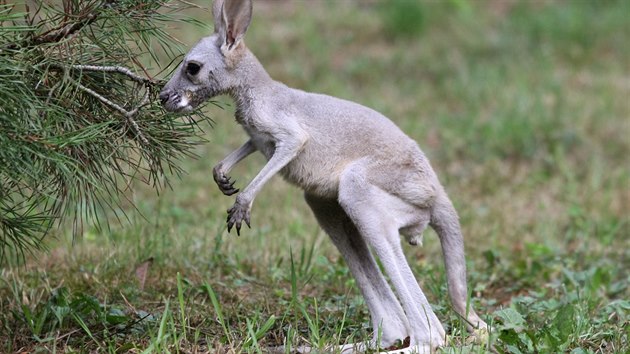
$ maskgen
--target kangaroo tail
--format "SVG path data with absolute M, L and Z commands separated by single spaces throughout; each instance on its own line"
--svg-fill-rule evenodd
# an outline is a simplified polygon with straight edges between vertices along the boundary
M 463 238 L 457 213 L 445 192 L 441 191 L 438 195 L 432 208 L 430 224 L 439 236 L 444 259 L 447 278 L 448 290 L 454 310 L 467 322 L 469 331 L 478 328 L 486 328 L 487 326 L 485 322 L 479 318 L 468 301 L 468 297 L 466 273 L 466 267 Z

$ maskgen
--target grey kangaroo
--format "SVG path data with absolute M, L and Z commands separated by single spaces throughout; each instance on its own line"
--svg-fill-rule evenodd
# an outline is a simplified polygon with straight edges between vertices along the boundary
M 279 173 L 289 182 L 303 189 L 306 201 L 323 230 L 328 234 L 345 259 L 368 306 L 375 334 L 374 340 L 351 350 L 364 350 L 370 347 L 387 347 L 410 336 L 410 347 L 417 351 L 430 351 L 446 343 L 445 331 L 432 309 L 406 261 L 401 244 L 401 234 L 411 245 L 421 243 L 423 231 L 429 224 L 439 235 L 446 268 L 448 289 L 454 310 L 464 319 L 471 331 L 488 328 L 486 324 L 475 312 L 467 301 L 467 287 L 463 240 L 457 213 L 425 156 L 414 141 L 403 133 L 392 121 L 375 111 L 356 103 L 325 95 L 306 92 L 291 88 L 271 78 L 243 40 L 252 18 L 252 0 L 216 0 L 213 5 L 214 33 L 202 39 L 191 49 L 160 94 L 163 106 L 168 111 L 188 113 L 208 98 L 227 93 L 235 101 L 237 121 L 249 135 L 249 140 L 214 166 L 213 176 L 220 190 L 228 196 L 238 193 L 227 217 L 228 232 L 234 227 L 239 234 L 243 223 L 250 225 L 251 208 L 256 196 L 273 175 Z M 269 161 L 240 194 L 228 175 L 235 164 L 257 150 Z M 380 260 L 393 289 L 389 285 L 371 253 L 370 247 Z

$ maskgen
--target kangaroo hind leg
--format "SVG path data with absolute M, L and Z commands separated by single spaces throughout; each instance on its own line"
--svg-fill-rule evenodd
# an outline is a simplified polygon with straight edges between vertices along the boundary
M 370 312 L 373 328 L 375 332 L 375 342 L 378 338 L 381 343 L 372 343 L 372 346 L 378 346 L 387 347 L 409 336 L 409 324 L 403 310 L 371 254 L 367 245 L 348 216 L 336 200 L 323 199 L 306 194 L 306 200 L 323 230 L 327 233 L 344 258 L 365 300 Z
M 445 340 L 445 332 L 418 284 L 406 260 L 401 246 L 400 233 L 401 228 L 412 224 L 421 222 L 423 209 L 410 204 L 404 200 L 370 183 L 364 167 L 359 162 L 347 168 L 342 174 L 339 189 L 339 202 L 352 221 L 363 238 L 373 249 L 380 260 L 402 305 L 403 309 L 410 324 L 411 344 L 423 348 L 435 348 L 444 344 Z

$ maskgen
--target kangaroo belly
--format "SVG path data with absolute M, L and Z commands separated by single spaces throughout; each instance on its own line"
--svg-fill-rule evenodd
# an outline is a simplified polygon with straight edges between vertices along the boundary
M 338 193 L 339 178 L 342 168 L 336 159 L 332 158 L 318 158 L 318 156 L 314 156 L 307 150 L 297 156 L 297 157 L 281 170 L 281 174 L 286 181 L 297 186 L 312 195 L 327 198 L 336 198 Z

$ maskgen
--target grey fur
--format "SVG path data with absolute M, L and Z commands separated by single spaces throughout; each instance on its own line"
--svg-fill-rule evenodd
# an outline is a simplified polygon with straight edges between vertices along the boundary
M 234 226 L 239 234 L 243 222 L 249 225 L 252 204 L 257 194 L 272 176 L 279 173 L 288 181 L 303 189 L 307 201 L 322 228 L 327 232 L 346 260 L 369 307 L 375 332 L 381 331 L 380 342 L 371 344 L 386 347 L 409 336 L 413 347 L 434 348 L 445 344 L 445 332 L 414 277 L 402 251 L 400 239 L 401 234 L 412 244 L 421 243 L 422 233 L 428 224 L 435 229 L 440 239 L 446 266 L 449 293 L 455 311 L 465 319 L 471 329 L 486 329 L 486 325 L 468 304 L 463 240 L 457 214 L 427 159 L 416 144 L 387 118 L 375 111 L 356 103 L 325 95 L 306 92 L 288 87 L 271 79 L 260 63 L 244 44 L 243 37 L 251 20 L 251 0 L 226 1 L 218 0 L 214 4 L 215 33 L 199 41 L 190 51 L 163 90 L 160 97 L 168 111 L 189 112 L 206 99 L 222 94 L 229 94 L 236 103 L 236 119 L 251 139 L 216 165 L 213 170 L 214 179 L 225 195 L 238 193 L 228 175 L 234 165 L 255 151 L 261 152 L 269 161 L 247 187 L 236 196 L 235 204 L 228 212 L 228 231 Z M 393 287 L 393 292 L 369 250 L 370 246 L 380 259 Z

